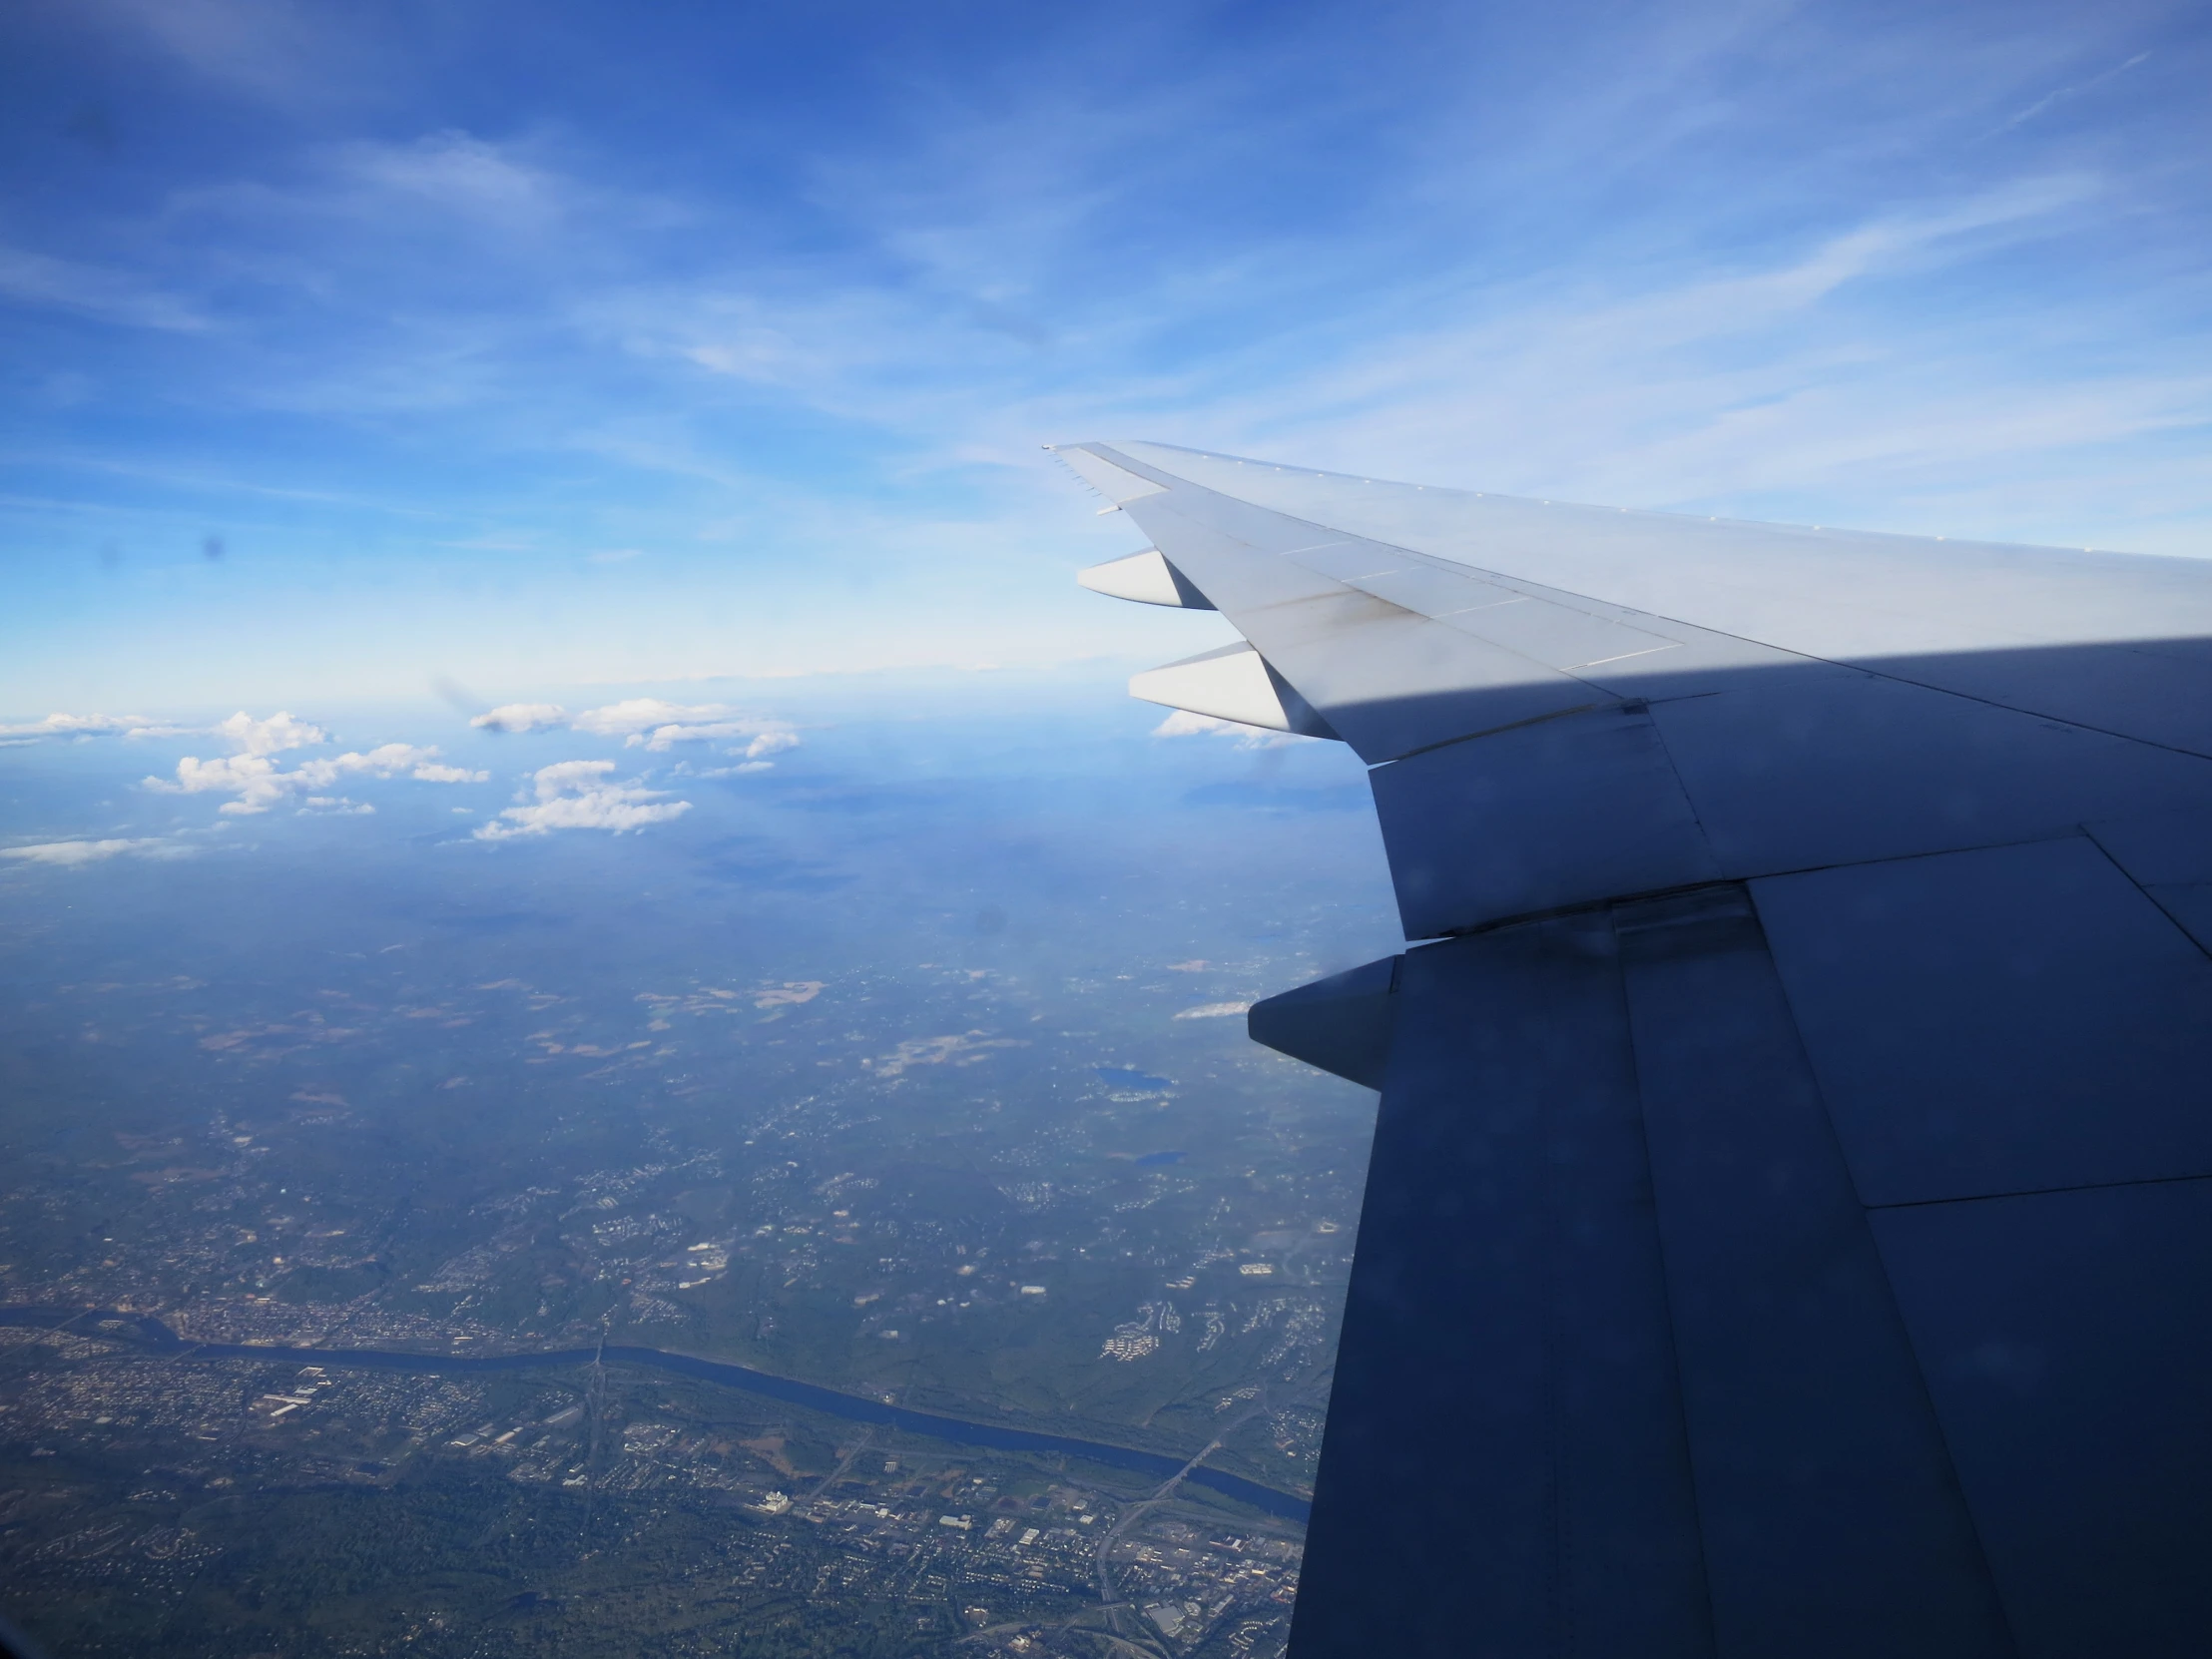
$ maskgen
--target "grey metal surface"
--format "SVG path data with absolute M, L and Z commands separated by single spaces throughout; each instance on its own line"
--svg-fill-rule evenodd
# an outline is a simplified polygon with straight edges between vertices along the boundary
M 1534 659 L 1396 606 L 1289 556 L 1255 557 L 1251 548 L 1163 503 L 1141 521 L 1171 550 L 1175 564 L 1365 760 L 1378 763 L 1425 746 L 1603 701 L 1604 693 Z M 1294 543 L 1301 527 L 1282 526 L 1271 539 Z M 1340 568 L 1359 570 L 1368 558 L 1341 560 Z M 1360 551 L 1355 544 L 1341 544 L 1332 552 Z
M 2212 1628 L 2212 1573 L 2205 1570 L 2212 1524 L 2212 1182 L 2197 1180 L 1886 1210 L 1874 1216 L 1875 1231 L 2021 1651 L 2027 1659 L 2180 1659 L 2205 1653 Z
M 1814 610 L 1834 599 L 1838 558 L 1865 552 L 1902 593 L 1950 595 L 1962 580 L 1995 590 L 2007 570 L 1990 550 L 1887 538 L 1730 526 L 1377 485 L 1354 491 L 1365 525 L 1428 527 L 1430 543 L 1467 550 L 1468 536 L 1437 538 L 1470 505 L 1493 524 L 1473 541 L 1512 569 L 1475 569 L 1174 478 L 1138 447 L 1109 451 L 1164 484 L 1128 509 L 1337 734 L 1372 764 L 1416 757 L 1435 799 L 1410 812 L 1411 779 L 1375 774 L 1387 834 L 1408 836 L 1404 863 L 1426 867 L 1437 844 L 1481 844 L 1496 867 L 1556 868 L 1557 815 L 1449 821 L 1509 759 L 1481 749 L 1535 722 L 1643 701 L 1706 846 L 1649 877 L 1655 889 L 1707 874 L 1735 878 L 2065 833 L 2088 821 L 2178 813 L 2212 816 L 2212 760 L 2171 746 L 2169 701 L 2187 702 L 2211 654 L 2175 647 L 2177 620 L 2212 611 L 2212 573 L 2157 560 L 2119 560 L 2140 616 L 2140 649 L 2090 641 L 2062 647 L 2013 631 L 2000 642 L 1971 617 L 1949 633 L 1922 621 L 1903 631 L 1923 650 L 1858 666 L 1788 649 L 1812 624 L 1760 640 L 1707 627 L 1713 614 L 1745 620 L 1713 595 L 1795 593 Z M 1632 889 L 1591 890 L 1596 870 L 1549 886 L 1464 880 L 1459 905 L 1426 900 L 1405 915 L 1409 938 L 1459 930 Z M 2017 625 L 2041 605 L 2078 604 L 2105 633 L 2124 630 L 2128 606 L 2076 592 L 2095 559 L 2065 564 L 2059 582 L 2037 550 L 2023 550 L 2011 575 L 2029 591 L 1987 601 Z M 1639 599 L 1708 614 L 1671 617 L 1536 580 L 1619 575 L 1638 536 L 1648 538 L 1653 564 L 1628 585 Z M 2167 666 L 2179 677 L 2162 700 L 2112 668 L 2117 651 L 2131 668 Z M 2097 721 L 2073 724 L 2041 712 L 2051 686 Z M 2201 917 L 2212 902 L 2188 891 L 2173 895 L 2176 912 Z M 1916 547 L 1932 566 L 1910 582 L 1896 573 Z M 1602 781 L 1560 773 L 1562 790 L 1588 792 Z M 1968 693 L 1993 688 L 2019 693 L 2016 706 Z M 1943 641 L 1982 642 L 1972 650 L 1927 650 Z
M 2201 946 L 2212 950 L 2212 833 L 2208 833 L 2204 813 L 2165 812 L 2100 820 L 2086 825 L 2086 831 L 2141 888 Z
M 1717 694 L 1654 704 L 1654 718 L 1723 868 L 1739 877 L 2061 834 L 2094 818 L 2179 810 L 2212 811 L 2212 762 L 1847 668 L 1811 665 L 1802 669 L 1746 671 Z
M 2014 1651 L 1942 1436 L 1758 924 L 1744 891 L 1733 885 L 1614 909 L 1719 1650 L 1742 1656 L 2000 1655 Z
M 2085 836 L 1826 870 L 1752 883 L 1793 1011 L 1864 1200 L 1877 1206 L 2212 1173 L 2212 961 Z
M 1544 923 L 1409 952 L 1400 972 L 1391 1067 L 1382 1106 L 1294 1629 L 1301 1656 L 1584 1654 L 1619 1659 L 1713 1652 L 1635 1084 L 1610 933 L 1602 916 Z
M 1885 669 L 1907 678 L 2212 754 L 2212 662 L 2191 646 L 2212 636 L 2212 567 L 2194 560 L 1704 519 L 1364 480 L 1144 443 L 1115 445 L 1136 462 L 1293 518 L 1457 562 L 1493 575 L 1541 583 L 1806 656 Z M 1987 677 L 1981 669 L 2034 647 L 2059 647 L 2065 663 Z M 2078 650 L 2116 643 L 2122 654 Z

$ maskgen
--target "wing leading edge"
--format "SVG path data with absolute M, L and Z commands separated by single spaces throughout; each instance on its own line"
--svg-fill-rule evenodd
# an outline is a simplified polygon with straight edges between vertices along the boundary
M 1406 935 L 1407 953 L 1255 1006 L 1255 1037 L 1382 1093 L 1292 1646 L 1298 1654 L 2195 1654 L 2212 1624 L 2212 564 L 1685 519 L 1373 482 L 1144 443 L 1058 451 L 1152 540 L 1153 592 L 1217 609 L 1243 634 L 1242 703 L 1222 703 L 1224 670 L 1139 676 L 1138 696 L 1346 741 L 1368 764 Z

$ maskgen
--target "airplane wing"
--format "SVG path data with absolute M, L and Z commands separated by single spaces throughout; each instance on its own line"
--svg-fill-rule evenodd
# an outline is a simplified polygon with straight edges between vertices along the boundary
M 1055 451 L 1154 545 L 1084 574 L 1086 586 L 1146 602 L 1218 609 L 1248 643 L 1137 676 L 1135 695 L 1231 720 L 1345 741 L 1368 767 L 1409 950 L 1254 1006 L 1255 1038 L 1382 1093 L 1293 1637 L 1292 1655 L 2021 1657 L 2200 1654 L 2212 1640 L 2212 562 L 1741 523 L 1408 486 L 1129 441 Z

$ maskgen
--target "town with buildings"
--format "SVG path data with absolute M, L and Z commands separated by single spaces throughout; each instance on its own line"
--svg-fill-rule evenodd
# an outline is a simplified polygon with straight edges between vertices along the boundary
M 429 985 L 345 978 L 256 1010 L 216 1009 L 191 981 L 59 986 L 51 1003 L 170 1080 L 126 1109 L 42 1124 L 0 1184 L 0 1576 L 79 1652 L 372 1654 L 630 1653 L 642 1628 L 668 1653 L 729 1653 L 773 1631 L 786 1652 L 1276 1655 L 1286 1639 L 1358 1203 L 1363 1111 L 1217 1023 L 1170 1023 L 1181 1052 L 1136 1051 L 1094 1016 L 1144 980 L 1082 977 L 1052 996 L 964 968 L 927 963 L 912 971 L 581 995 L 508 975 Z M 996 1449 L 839 1415 L 879 1404 L 969 1425 L 1058 1436 L 1072 1450 Z M 623 1356 L 689 1356 L 827 1391 L 828 1409 Z M 1151 982 L 1172 1003 L 1205 964 L 1180 963 Z

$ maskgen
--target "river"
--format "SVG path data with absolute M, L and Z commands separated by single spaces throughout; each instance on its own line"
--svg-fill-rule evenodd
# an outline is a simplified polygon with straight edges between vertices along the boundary
M 600 1352 L 607 1361 L 646 1367 L 722 1384 L 843 1418 L 961 1444 L 1000 1450 L 1055 1452 L 1167 1480 L 1185 1465 L 1183 1456 L 919 1411 L 720 1361 L 630 1345 L 505 1355 L 445 1356 L 396 1351 L 189 1342 L 153 1316 L 94 1309 L 0 1307 L 0 1325 L 53 1329 L 81 1323 L 121 1322 L 136 1333 L 135 1342 L 151 1351 L 176 1358 L 250 1359 L 356 1369 L 458 1375 L 519 1371 L 590 1363 Z M 1308 1500 L 1230 1473 L 1199 1466 L 1184 1478 L 1271 1514 L 1303 1523 L 1310 1517 Z M 85 1333 L 120 1340 L 113 1331 Z

